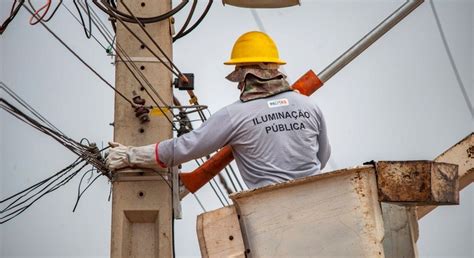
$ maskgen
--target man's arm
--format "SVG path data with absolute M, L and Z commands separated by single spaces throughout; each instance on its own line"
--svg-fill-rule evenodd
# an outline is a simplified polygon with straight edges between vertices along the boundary
M 159 143 L 140 147 L 126 146 L 113 142 L 109 143 L 111 148 L 106 159 L 106 163 L 108 168 L 113 171 L 127 167 L 155 168 L 162 167 L 169 167 L 177 165 L 193 159 L 200 158 L 213 152 L 225 145 L 230 143 L 230 140 L 234 133 L 230 117 L 226 108 L 223 108 L 212 116 L 197 129 L 179 137 L 163 141 Z
M 226 108 L 223 108 L 213 115 L 198 128 L 179 137 L 163 141 L 158 144 L 156 152 L 157 161 L 162 163 L 167 166 L 173 166 L 198 158 L 205 156 L 217 150 L 230 142 L 234 132 L 230 116 Z

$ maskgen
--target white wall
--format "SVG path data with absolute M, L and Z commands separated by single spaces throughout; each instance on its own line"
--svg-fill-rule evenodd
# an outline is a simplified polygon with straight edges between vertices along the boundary
M 383 160 L 432 159 L 473 130 L 473 122 L 448 61 L 428 3 L 424 3 L 421 7 L 332 79 L 312 97 L 324 111 L 329 127 L 333 153 L 328 171 L 358 164 L 372 159 Z M 1 78 L 68 135 L 76 139 L 87 137 L 98 143 L 112 138 L 112 128 L 107 124 L 113 120 L 113 93 L 41 28 L 28 26 L 24 9 L 1 38 L 0 65 L 5 66 Z M 110 204 L 106 200 L 109 188 L 106 180 L 100 180 L 82 200 L 76 213 L 71 212 L 77 189 L 78 179 L 40 201 L 29 210 L 10 223 L 0 226 L 3 244 L 0 248 L 0 257 L 108 257 L 110 236 Z M 281 57 L 289 62 L 285 69 L 292 81 L 311 68 L 320 71 L 404 1 L 324 1 L 303 1 L 302 6 L 278 10 L 257 10 L 266 31 L 278 42 Z M 187 37 L 175 42 L 174 59 L 183 72 L 194 72 L 196 76 L 196 91 L 201 103 L 208 104 L 212 112 L 235 100 L 238 94 L 233 85 L 222 78 L 232 69 L 221 64 L 228 57 L 234 40 L 243 32 L 258 28 L 250 11 L 222 5 L 216 1 L 205 22 Z M 13 119 L 4 115 L 2 123 L 4 149 L 1 166 L 1 197 L 9 195 L 61 169 L 73 160 L 73 155 L 61 146 Z M 422 257 L 472 257 L 473 230 L 472 225 L 473 191 L 472 186 L 462 192 L 460 206 L 439 208 L 420 222 L 419 252 Z M 435 1 L 459 71 L 472 99 L 473 41 L 472 24 L 473 4 L 470 0 Z M 99 46 L 91 40 L 85 40 L 81 28 L 61 9 L 50 26 L 112 83 L 114 68 Z M 202 212 L 195 200 L 189 196 L 184 202 L 184 220 L 176 222 L 176 246 L 178 257 L 199 256 L 195 227 L 195 216 Z M 220 206 L 208 186 L 197 193 L 209 211 Z M 188 101 L 184 93 L 177 93 L 182 102 Z M 187 163 L 184 169 L 191 170 L 195 165 Z M 200 1 L 198 11 L 204 7 L 206 1 Z M 0 10 L 10 4 L 1 1 Z M 177 16 L 178 23 L 182 22 L 184 14 Z

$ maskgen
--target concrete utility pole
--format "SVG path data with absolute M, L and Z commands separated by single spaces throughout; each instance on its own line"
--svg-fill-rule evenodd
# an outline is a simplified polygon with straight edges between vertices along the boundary
M 119 173 L 113 184 L 111 252 L 111 257 L 173 257 L 172 212 L 172 200 L 171 189 L 163 179 L 156 174 L 144 171 L 136 173 Z M 126 145 L 137 146 L 151 144 L 172 137 L 171 125 L 164 116 L 153 117 L 150 122 L 143 124 L 136 118 L 133 108 L 125 101 L 116 95 L 115 99 L 114 140 Z M 137 40 L 119 23 L 117 23 L 117 42 L 130 57 L 167 103 L 172 103 L 172 74 Z M 123 61 L 116 58 L 116 88 L 132 100 L 134 91 L 146 100 L 146 105 L 155 105 L 128 70 Z M 168 12 L 171 8 L 171 0 L 143 0 L 139 1 L 126 1 L 127 5 L 137 17 L 151 17 Z M 156 23 L 145 24 L 147 30 L 170 58 L 172 54 L 171 21 L 167 19 Z M 159 53 L 137 24 L 129 23 L 133 31 L 143 39 L 155 52 Z M 126 9 L 119 5 L 119 10 L 127 14 Z

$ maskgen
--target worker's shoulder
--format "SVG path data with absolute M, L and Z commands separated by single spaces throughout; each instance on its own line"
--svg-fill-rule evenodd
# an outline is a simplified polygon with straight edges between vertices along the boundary
M 294 91 L 288 91 L 279 94 L 264 98 L 257 99 L 245 102 L 238 100 L 231 104 L 225 107 L 228 111 L 232 112 L 233 111 L 237 111 L 243 109 L 249 109 L 270 108 L 279 106 L 292 105 L 290 106 L 296 105 L 300 106 L 315 107 L 315 103 L 312 102 L 310 98 L 304 95 L 298 93 Z
M 295 91 L 289 91 L 273 96 L 271 97 L 273 98 L 268 99 L 266 104 L 270 107 L 275 106 L 282 105 L 286 105 L 296 107 L 308 108 L 313 109 L 318 109 L 318 108 L 315 102 L 309 97 L 301 94 Z
M 301 110 L 303 112 L 307 111 L 314 115 L 314 117 L 319 117 L 322 115 L 316 104 L 308 97 L 300 94 L 294 91 L 288 91 L 279 94 L 264 98 L 262 98 L 244 102 L 239 100 L 223 108 L 223 110 L 229 118 L 235 121 L 243 119 L 247 119 L 256 115 L 265 113 L 284 112 L 288 111 L 292 112 Z

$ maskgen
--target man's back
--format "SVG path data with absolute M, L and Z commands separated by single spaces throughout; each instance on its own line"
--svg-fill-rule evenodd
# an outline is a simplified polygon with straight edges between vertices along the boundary
M 329 157 L 330 151 L 324 119 L 320 110 L 309 98 L 295 92 L 291 91 L 266 98 L 245 102 L 238 101 L 226 107 L 232 129 L 232 136 L 229 140 L 237 164 L 244 180 L 250 188 L 260 187 L 268 184 L 285 181 L 314 174 L 324 167 Z

